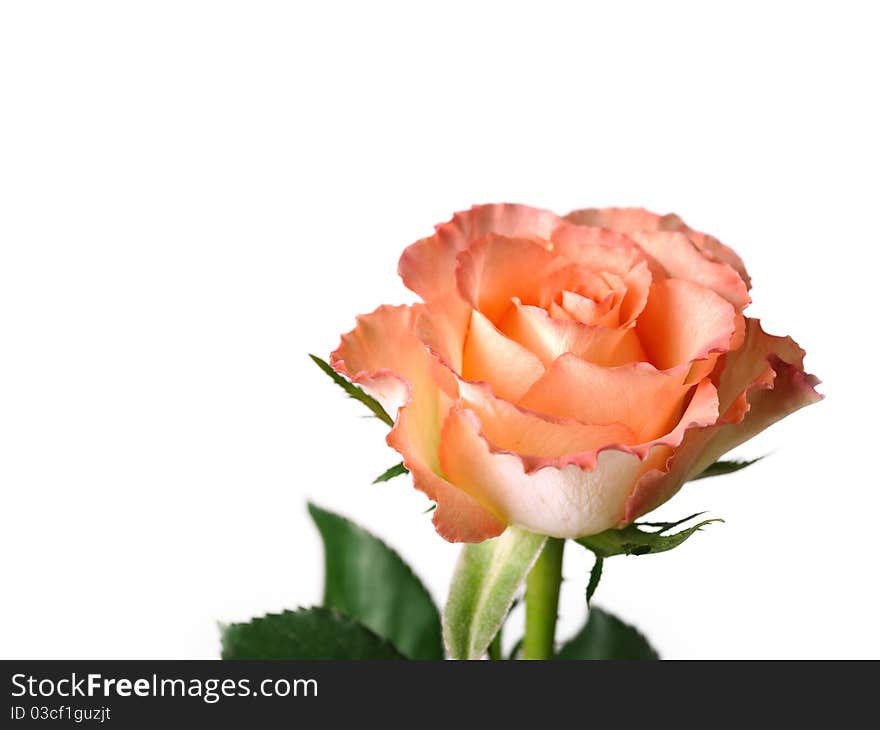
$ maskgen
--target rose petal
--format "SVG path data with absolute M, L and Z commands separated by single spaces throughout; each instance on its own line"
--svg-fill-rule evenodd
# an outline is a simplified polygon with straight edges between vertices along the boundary
M 646 302 L 652 277 L 644 252 L 631 240 L 622 234 L 600 228 L 562 224 L 554 231 L 552 240 L 556 251 L 570 260 L 595 271 L 612 273 L 622 278 L 625 286 L 625 297 L 620 306 L 620 325 L 628 325 L 639 315 Z
M 612 328 L 586 325 L 572 319 L 551 318 L 544 309 L 521 304 L 517 299 L 499 324 L 499 330 L 523 346 L 538 357 L 546 367 L 563 354 L 569 352 L 591 362 L 607 366 L 615 366 L 646 359 L 637 335 L 633 328 Z
M 519 456 L 507 453 L 491 453 L 488 444 L 480 435 L 480 422 L 476 415 L 467 409 L 453 408 L 447 417 L 443 429 L 440 448 L 441 464 L 448 478 L 506 520 L 531 531 L 556 537 L 577 537 L 602 531 L 618 524 L 628 490 L 646 468 L 638 457 L 621 451 L 607 450 L 599 454 L 595 468 L 587 471 L 573 464 L 560 469 L 548 467 L 527 475 Z
M 399 408 L 405 404 L 409 398 L 408 382 L 418 377 L 427 386 L 430 382 L 425 371 L 426 358 L 423 345 L 412 334 L 413 324 L 424 306 L 420 303 L 412 306 L 381 306 L 372 313 L 356 317 L 357 326 L 351 331 L 342 335 L 340 344 L 330 357 L 330 364 L 336 370 L 361 386 L 380 403 L 393 418 Z
M 471 322 L 464 348 L 463 365 L 460 373 L 466 380 L 488 382 L 496 394 L 503 398 L 514 401 L 520 398 L 544 372 L 544 367 L 539 358 L 524 347 L 501 333 L 483 314 L 475 310 L 471 314 Z
M 566 320 L 577 321 L 569 313 L 555 302 L 551 302 L 550 306 L 548 310 L 551 317 L 558 320 Z
M 713 291 L 697 283 L 680 279 L 666 279 L 653 282 L 646 307 L 637 321 L 636 331 L 650 362 L 660 369 L 666 369 L 697 360 L 707 361 L 711 353 L 719 353 L 739 345 L 733 340 L 738 330 L 737 321 L 742 317 L 729 302 Z M 702 378 L 712 370 L 710 362 L 708 370 L 700 374 Z
M 550 237 L 556 251 L 570 260 L 597 270 L 606 270 L 622 275 L 628 272 L 645 260 L 644 254 L 625 233 L 587 225 L 578 225 L 562 220 L 554 229 Z
M 578 225 L 597 227 L 612 231 L 626 234 L 638 231 L 680 230 L 681 219 L 673 214 L 666 216 L 661 216 L 643 208 L 627 207 L 611 207 L 609 208 L 592 208 L 576 210 L 566 215 L 564 219 Z
M 557 418 L 533 412 L 496 397 L 486 385 L 459 381 L 460 405 L 473 411 L 481 421 L 483 434 L 495 449 L 512 452 L 521 456 L 528 472 L 549 465 L 560 467 L 568 463 L 576 463 L 582 466 L 595 466 L 597 450 L 612 444 L 635 444 L 632 430 L 623 424 L 591 425 L 569 419 Z
M 527 237 L 548 238 L 560 219 L 551 212 L 526 206 L 509 204 L 492 204 L 472 207 L 469 211 L 456 213 L 449 222 L 437 226 L 435 234 L 420 240 L 405 249 L 400 259 L 398 270 L 406 286 L 421 296 L 427 302 L 455 291 L 456 255 L 489 232 L 511 237 Z
M 464 347 L 469 327 L 472 310 L 466 306 L 459 311 L 450 300 L 457 295 L 448 295 L 425 306 L 415 323 L 415 334 L 430 351 L 453 372 L 461 373 L 463 366 Z
M 683 374 L 659 371 L 645 363 L 609 368 L 587 362 L 570 353 L 559 357 L 519 401 L 520 405 L 531 410 L 556 416 L 573 418 L 586 423 L 623 423 L 632 428 L 638 442 L 646 442 L 670 431 L 681 416 L 685 397 L 692 389 L 683 383 Z
M 459 294 L 470 306 L 486 315 L 493 323 L 498 321 L 510 305 L 512 297 L 516 297 L 525 303 L 544 307 L 549 306 L 552 296 L 563 287 L 564 283 L 571 280 L 574 266 L 566 259 L 557 255 L 547 247 L 551 244 L 519 238 L 511 238 L 489 234 L 459 254 L 456 277 Z
M 729 265 L 740 275 L 748 288 L 750 288 L 750 278 L 740 257 L 730 248 L 713 237 L 695 230 L 686 225 L 682 219 L 674 213 L 661 216 L 641 208 L 607 208 L 605 209 L 586 209 L 574 211 L 565 216 L 566 220 L 584 226 L 595 226 L 622 233 L 629 233 L 637 231 L 671 231 L 684 233 L 694 242 L 697 247 L 713 258 Z
M 413 475 L 414 486 L 437 502 L 434 518 L 436 529 L 446 540 L 478 542 L 501 533 L 505 525 L 473 499 L 440 476 L 438 453 L 440 427 L 444 413 L 449 407 L 449 399 L 439 388 L 432 376 L 433 360 L 423 345 L 413 333 L 415 321 L 423 311 L 422 305 L 396 307 L 382 306 L 371 314 L 358 317 L 356 329 L 342 336 L 341 344 L 331 356 L 331 364 L 338 371 L 358 383 L 381 402 L 391 415 L 396 415 L 396 422 L 386 442 L 404 456 L 404 463 Z
M 645 232 L 637 231 L 628 235 L 644 250 L 653 261 L 664 269 L 670 277 L 690 280 L 701 284 L 717 292 L 740 310 L 744 309 L 751 302 L 745 282 L 740 275 L 729 264 L 706 257 L 685 234 L 673 232 Z
M 716 260 L 725 263 L 733 268 L 740 276 L 744 282 L 747 289 L 751 289 L 751 279 L 742 260 L 734 250 L 724 244 L 716 238 L 707 234 L 699 232 L 684 226 L 681 230 L 692 240 L 699 249 Z
M 624 283 L 626 287 L 626 293 L 620 307 L 620 326 L 627 326 L 635 321 L 639 317 L 647 302 L 653 278 L 648 262 L 643 262 L 626 274 L 624 278 Z
M 611 327 L 617 327 L 619 319 L 618 311 L 615 307 L 615 294 L 609 291 L 598 301 L 592 298 L 565 289 L 561 294 L 561 305 L 574 319 L 583 324 L 588 325 Z
M 670 447 L 680 442 L 688 428 L 713 421 L 717 416 L 717 399 L 712 385 L 708 380 L 701 384 L 681 421 L 664 440 L 645 445 L 641 451 L 612 446 L 595 449 L 587 469 L 572 461 L 561 467 L 545 465 L 531 471 L 528 459 L 519 454 L 499 450 L 488 438 L 476 413 L 466 408 L 453 407 L 447 417 L 441 434 L 440 463 L 446 476 L 505 520 L 537 533 L 563 538 L 591 535 L 622 524 L 629 492 L 642 475 L 666 461 Z M 491 422 L 498 412 L 488 414 L 484 424 Z M 502 438 L 515 437 L 510 433 L 501 433 Z
M 747 390 L 758 384 L 764 387 L 772 387 L 773 371 L 770 361 L 774 356 L 803 371 L 804 350 L 790 337 L 780 337 L 767 334 L 761 327 L 760 320 L 753 318 L 746 318 L 743 344 L 736 351 L 726 355 L 719 381 L 719 390 L 722 412 L 728 421 L 731 417 L 725 412 L 730 408 L 736 406 L 736 401 L 742 399 Z
M 787 415 L 822 398 L 814 389 L 819 380 L 803 371 L 803 350 L 790 338 L 775 337 L 764 333 L 757 319 L 746 319 L 746 341 L 741 348 L 726 355 L 719 385 L 720 411 L 724 415 L 718 425 L 688 433 L 683 443 L 663 469 L 647 473 L 637 486 L 627 503 L 626 520 L 630 521 L 650 511 L 673 496 L 685 481 L 698 474 L 724 454 Z
M 508 524 L 497 517 L 479 501 L 438 474 L 439 461 L 431 468 L 420 456 L 418 423 L 411 422 L 409 408 L 403 408 L 397 424 L 387 437 L 387 443 L 404 456 L 403 463 L 412 475 L 414 486 L 436 503 L 432 521 L 439 535 L 450 542 L 479 542 L 500 535 Z M 437 446 L 432 451 L 436 460 Z

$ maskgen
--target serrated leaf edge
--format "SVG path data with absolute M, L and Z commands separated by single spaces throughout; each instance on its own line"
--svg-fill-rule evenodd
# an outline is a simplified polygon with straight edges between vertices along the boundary
M 319 606 L 301 606 L 295 609 L 284 609 L 279 612 L 268 612 L 259 616 L 255 616 L 244 622 L 236 622 L 225 624 L 218 622 L 223 628 L 221 635 L 221 656 L 222 654 L 223 641 L 226 631 L 230 628 L 240 629 L 268 619 L 279 618 L 289 615 L 299 615 L 305 613 L 310 613 L 327 616 L 342 623 L 357 627 L 376 639 L 378 643 L 390 649 L 402 660 L 407 659 L 392 642 L 378 634 L 359 621 L 337 610 Z

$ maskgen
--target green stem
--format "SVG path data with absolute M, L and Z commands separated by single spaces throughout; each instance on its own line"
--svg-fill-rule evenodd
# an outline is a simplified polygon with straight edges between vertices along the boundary
M 553 658 L 554 643 L 565 539 L 548 538 L 542 553 L 528 575 L 526 586 L 526 624 L 523 645 L 523 658 L 527 660 L 539 660 Z

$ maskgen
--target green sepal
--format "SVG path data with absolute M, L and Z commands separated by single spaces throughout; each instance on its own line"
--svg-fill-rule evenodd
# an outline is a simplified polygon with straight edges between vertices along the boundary
M 721 460 L 717 461 L 689 480 L 692 481 L 717 476 L 733 473 L 752 465 L 764 458 L 764 456 L 749 460 Z
M 443 636 L 449 656 L 454 659 L 478 659 L 483 656 L 505 620 L 516 595 L 540 553 L 547 539 L 511 525 L 501 536 L 474 544 L 467 544 L 463 547 L 453 575 L 447 603 L 443 613 Z
M 604 559 L 601 555 L 596 554 L 593 567 L 592 567 L 586 591 L 586 603 L 589 606 L 596 589 L 598 586 L 602 575 Z
M 358 386 L 337 373 L 326 361 L 314 355 L 308 355 L 322 371 L 327 375 L 352 398 L 364 404 L 378 418 L 389 426 L 394 426 L 394 420 L 384 409 L 376 399 L 369 395 Z
M 707 524 L 724 521 L 718 518 L 705 520 L 680 532 L 669 535 L 664 534 L 669 530 L 702 514 L 697 513 L 676 522 L 668 523 L 634 523 L 620 529 L 610 529 L 596 535 L 580 538 L 575 541 L 590 550 L 600 557 L 606 558 L 616 555 L 640 555 L 663 552 L 676 548 Z M 653 530 L 646 530 L 642 527 L 660 528 Z
M 375 484 L 387 481 L 395 477 L 409 473 L 402 461 L 388 469 L 371 482 Z

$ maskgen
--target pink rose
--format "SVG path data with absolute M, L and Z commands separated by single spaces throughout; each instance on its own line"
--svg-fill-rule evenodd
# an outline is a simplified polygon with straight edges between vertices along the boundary
M 770 336 L 742 310 L 750 303 L 748 274 L 737 254 L 714 238 L 692 230 L 674 215 L 660 216 L 641 209 L 578 210 L 564 217 L 520 205 L 480 205 L 437 227 L 435 234 L 406 248 L 398 268 L 405 284 L 425 301 L 412 306 L 383 306 L 361 317 L 330 358 L 334 368 L 365 388 L 396 418 L 387 443 L 401 453 L 416 487 L 437 503 L 434 526 L 447 541 L 478 542 L 500 534 L 509 523 L 552 537 L 580 537 L 625 525 L 669 499 L 686 482 L 731 449 L 784 416 L 821 398 L 814 390 L 817 380 L 803 371 L 804 352 L 791 338 Z

